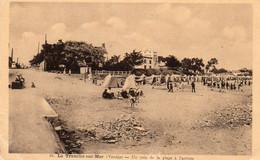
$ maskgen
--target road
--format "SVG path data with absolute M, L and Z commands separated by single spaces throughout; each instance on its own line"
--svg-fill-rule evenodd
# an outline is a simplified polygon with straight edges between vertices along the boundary
M 51 126 L 44 117 L 46 115 L 54 115 L 53 110 L 49 108 L 45 100 L 37 92 L 37 88 L 30 88 L 30 84 L 27 84 L 26 88 L 21 90 L 20 89 L 14 90 L 10 89 L 9 94 L 9 153 L 52 153 L 59 152 L 59 147 L 54 134 L 52 130 Z M 31 80 L 26 78 L 26 81 L 28 82 Z M 14 76 L 9 79 L 13 80 Z

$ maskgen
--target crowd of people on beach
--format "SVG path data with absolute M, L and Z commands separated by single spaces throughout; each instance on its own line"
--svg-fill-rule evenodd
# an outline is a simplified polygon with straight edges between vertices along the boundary
M 104 90 L 103 94 L 103 98 L 108 99 L 129 99 L 131 103 L 131 107 L 133 107 L 137 101 L 138 103 L 139 101 L 139 96 L 142 96 L 143 94 L 142 90 L 137 89 L 141 86 L 147 85 L 151 85 L 152 89 L 156 89 L 156 87 L 161 86 L 165 86 L 167 87 L 167 91 L 173 93 L 175 89 L 178 90 L 183 91 L 186 86 L 190 86 L 191 87 L 191 91 L 192 93 L 196 93 L 196 85 L 201 82 L 202 85 L 210 87 L 211 89 L 216 88 L 220 90 L 218 91 L 222 91 L 222 89 L 231 90 L 243 91 L 242 86 L 248 85 L 248 86 L 252 85 L 252 81 L 251 77 L 225 77 L 203 76 L 183 76 L 177 75 L 176 77 L 172 75 L 171 76 L 167 75 L 169 76 L 153 76 L 149 77 L 141 76 L 138 80 L 138 78 L 134 80 L 135 82 L 136 88 L 131 88 L 126 90 L 122 90 L 118 92 L 115 94 L 111 91 L 111 87 L 108 87 L 110 88 Z M 121 88 L 118 86 L 117 84 L 117 88 Z
M 207 81 L 205 78 L 202 82 L 204 86 L 205 85 L 211 88 L 216 88 L 220 89 L 233 90 L 244 91 L 240 88 L 243 86 L 249 85 L 248 86 L 252 85 L 252 84 L 251 80 L 237 80 L 239 79 L 235 80 L 213 80 Z

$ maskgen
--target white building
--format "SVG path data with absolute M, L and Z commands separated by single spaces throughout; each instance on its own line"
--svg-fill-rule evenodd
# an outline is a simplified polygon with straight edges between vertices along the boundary
M 158 59 L 157 52 L 153 51 L 143 50 L 145 51 L 141 51 L 141 53 L 144 58 L 143 57 L 143 62 L 142 64 L 135 67 L 135 68 L 140 69 L 158 69 L 159 67 L 158 63 Z

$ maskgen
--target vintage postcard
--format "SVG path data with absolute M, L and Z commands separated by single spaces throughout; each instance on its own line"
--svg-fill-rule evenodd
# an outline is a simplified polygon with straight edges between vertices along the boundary
M 1 137 L 0 159 L 108 159 L 167 160 L 232 159 L 240 160 L 259 159 L 259 96 L 259 60 L 257 44 L 259 44 L 259 1 L 184 1 L 142 1 L 138 2 L 120 1 L 3 1 L 1 11 Z

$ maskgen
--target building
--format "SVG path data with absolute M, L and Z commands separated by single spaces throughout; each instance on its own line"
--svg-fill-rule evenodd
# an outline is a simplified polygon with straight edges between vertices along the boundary
M 102 46 L 95 46 L 96 49 L 99 49 L 104 51 L 103 57 L 104 55 L 104 60 L 102 61 L 107 61 L 108 59 L 108 52 L 107 52 L 105 43 L 102 43 Z M 102 67 L 101 65 L 100 67 Z M 92 45 L 92 44 L 91 43 L 91 45 Z
M 153 51 L 143 50 L 145 51 L 141 51 L 141 53 L 143 57 L 143 62 L 142 64 L 135 67 L 137 69 L 158 69 L 159 67 L 158 63 L 158 59 L 157 52 Z

